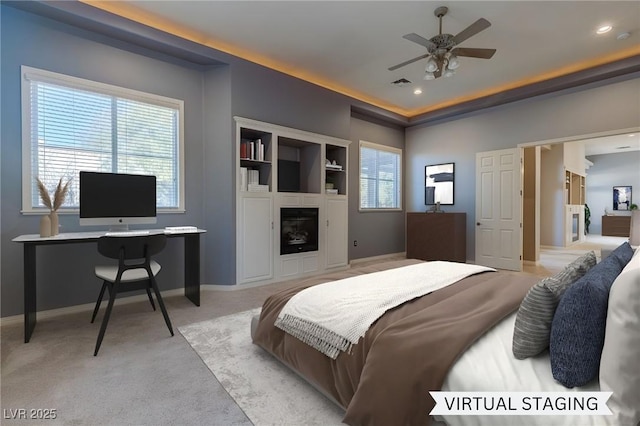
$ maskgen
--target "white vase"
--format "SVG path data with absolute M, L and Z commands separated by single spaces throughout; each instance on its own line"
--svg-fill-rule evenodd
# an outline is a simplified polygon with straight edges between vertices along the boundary
M 40 237 L 50 237 L 51 235 L 51 223 L 49 215 L 44 215 L 41 217 L 40 224 Z
M 55 211 L 51 211 L 50 215 L 50 235 L 53 236 L 58 235 L 59 231 L 59 224 L 58 213 Z

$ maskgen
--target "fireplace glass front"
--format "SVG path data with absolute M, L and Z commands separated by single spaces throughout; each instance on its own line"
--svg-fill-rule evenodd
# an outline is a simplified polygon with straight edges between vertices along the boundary
M 280 227 L 281 231 L 280 244 L 280 255 L 313 251 L 318 251 L 318 208 L 281 208 L 281 214 Z

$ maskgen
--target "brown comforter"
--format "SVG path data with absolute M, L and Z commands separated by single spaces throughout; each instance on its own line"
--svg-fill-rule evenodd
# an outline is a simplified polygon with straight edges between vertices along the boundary
M 474 275 L 442 289 L 405 303 L 387 312 L 374 323 L 350 354 L 341 353 L 335 361 L 272 325 L 281 309 L 294 294 L 310 286 L 351 276 L 421 262 L 414 260 L 403 260 L 309 279 L 292 288 L 270 296 L 264 303 L 259 323 L 254 333 L 254 342 L 292 368 L 334 398 L 346 411 L 343 421 L 351 425 L 423 425 L 429 424 L 429 413 L 435 404 L 428 392 L 440 389 L 450 368 L 461 354 L 481 335 L 518 307 L 530 287 L 537 281 L 536 277 L 502 271 Z

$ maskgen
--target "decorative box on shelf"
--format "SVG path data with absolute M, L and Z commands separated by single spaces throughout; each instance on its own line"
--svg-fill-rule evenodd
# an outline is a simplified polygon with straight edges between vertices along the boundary
M 338 189 L 326 189 L 326 194 L 331 195 L 338 195 Z
M 253 184 L 252 185 L 251 183 L 247 185 L 248 192 L 268 192 L 269 190 L 269 185 Z

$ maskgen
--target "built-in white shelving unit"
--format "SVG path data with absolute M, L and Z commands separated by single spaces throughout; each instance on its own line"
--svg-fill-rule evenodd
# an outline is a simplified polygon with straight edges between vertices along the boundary
M 236 161 L 237 251 L 236 270 L 237 284 L 264 283 L 348 267 L 348 203 L 347 199 L 348 177 L 348 146 L 351 141 L 235 116 Z

